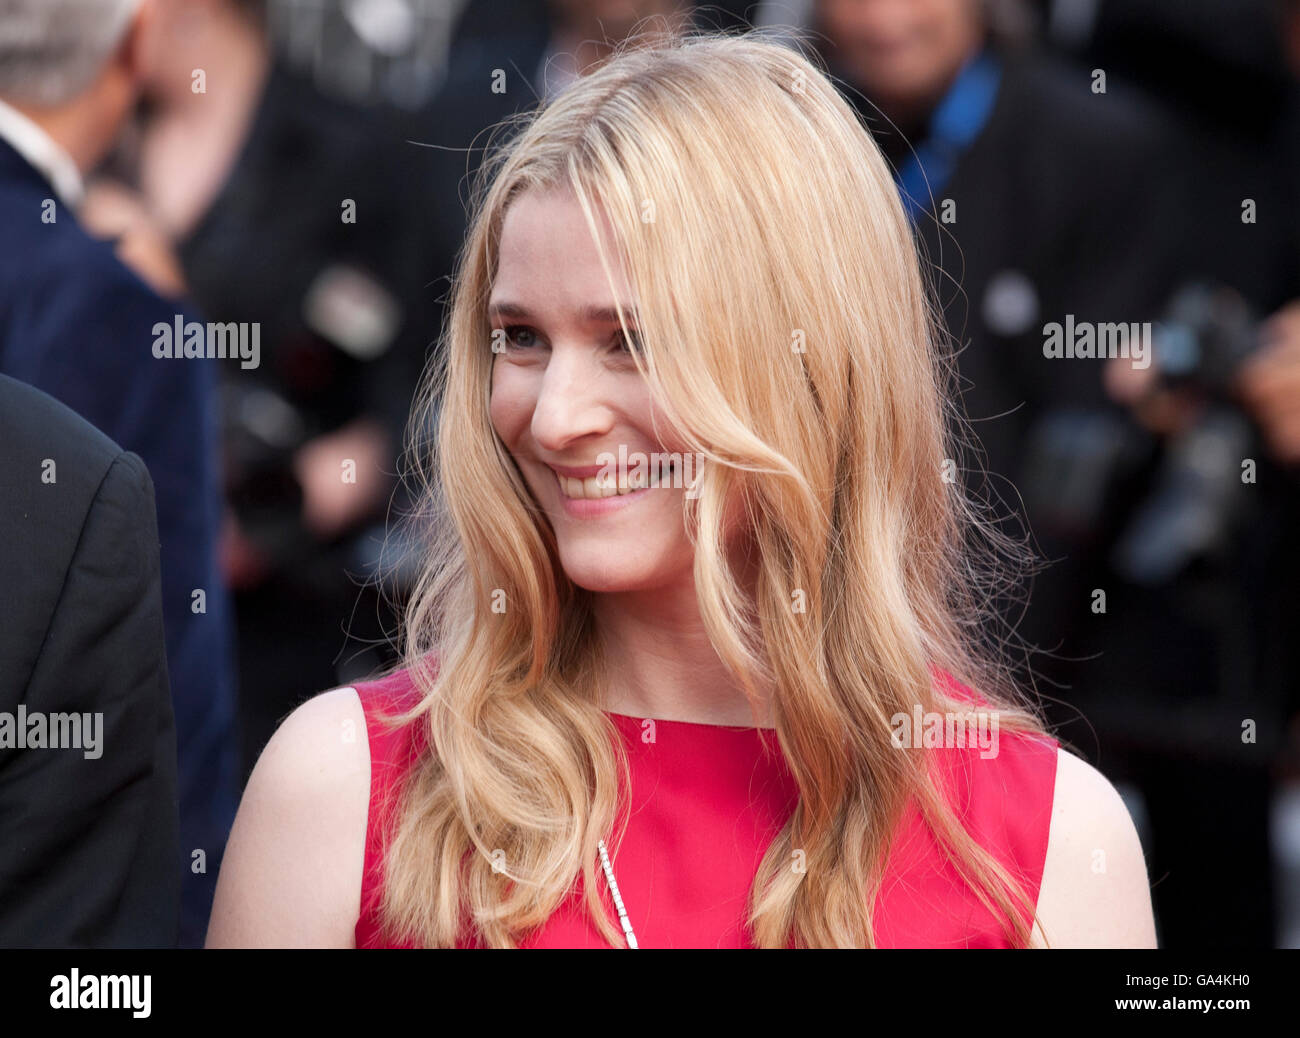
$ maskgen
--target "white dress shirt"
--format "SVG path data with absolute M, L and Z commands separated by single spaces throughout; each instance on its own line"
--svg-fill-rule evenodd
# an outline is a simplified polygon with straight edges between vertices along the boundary
M 78 168 L 70 155 L 39 126 L 24 114 L 0 100 L 0 137 L 46 178 L 63 204 L 74 210 L 80 205 L 84 195 L 84 181 Z

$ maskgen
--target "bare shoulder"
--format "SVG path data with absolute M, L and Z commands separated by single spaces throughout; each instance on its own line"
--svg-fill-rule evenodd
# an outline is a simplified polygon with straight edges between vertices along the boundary
M 301 705 L 286 718 L 262 752 L 245 789 L 223 858 L 206 943 L 206 947 L 352 947 L 360 900 L 370 786 L 370 754 L 364 713 L 356 688 L 346 687 L 319 694 Z
M 1063 748 L 1059 750 L 1049 837 L 1037 909 L 1041 926 L 1035 925 L 1032 946 L 1044 947 L 1043 933 L 1052 947 L 1155 948 L 1156 938 L 1146 863 L 1134 823 L 1119 793 L 1103 774 Z

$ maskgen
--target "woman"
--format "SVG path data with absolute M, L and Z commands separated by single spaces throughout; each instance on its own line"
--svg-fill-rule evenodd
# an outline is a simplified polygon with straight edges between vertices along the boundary
M 903 211 L 882 156 L 823 74 L 793 51 L 755 37 L 699 37 L 621 55 L 558 96 L 490 168 L 457 275 L 444 370 L 426 408 L 438 417 L 438 473 L 431 510 L 439 533 L 407 621 L 406 668 L 383 680 L 321 694 L 290 715 L 256 765 L 226 851 L 208 942 L 212 946 L 1153 946 L 1154 927 L 1141 849 L 1122 801 L 1099 773 L 1058 747 L 1005 682 L 979 620 L 1001 579 L 996 541 L 952 478 L 958 422 L 946 398 L 951 371 Z

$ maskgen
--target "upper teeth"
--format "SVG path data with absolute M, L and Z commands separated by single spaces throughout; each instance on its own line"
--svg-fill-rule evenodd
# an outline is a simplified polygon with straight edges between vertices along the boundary
M 647 475 L 645 468 L 638 468 L 626 473 L 621 479 L 594 477 L 579 479 L 556 474 L 560 489 L 564 496 L 571 498 L 601 498 L 625 494 L 648 486 L 657 486 L 659 482 L 658 473 Z

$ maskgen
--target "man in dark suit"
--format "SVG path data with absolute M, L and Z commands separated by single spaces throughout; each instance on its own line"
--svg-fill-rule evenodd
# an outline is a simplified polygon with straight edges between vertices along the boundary
M 48 395 L 0 374 L 0 585 L 8 589 L 0 640 L 0 947 L 170 947 L 177 939 L 180 896 L 175 737 L 164 646 L 153 488 L 144 464 Z
M 105 154 L 134 103 L 141 74 L 140 45 L 153 0 L 108 0 L 94 5 L 72 0 L 9 0 L 0 23 L 0 300 L 0 371 L 47 392 L 145 461 L 155 487 L 161 550 L 162 611 L 176 724 L 181 832 L 184 911 L 183 943 L 201 944 L 221 855 L 235 807 L 234 695 L 227 597 L 218 574 L 216 551 L 220 512 L 214 366 L 230 360 L 155 358 L 156 324 L 172 325 L 180 307 L 163 301 L 117 259 L 111 245 L 88 237 L 75 216 L 82 192 L 81 178 Z

